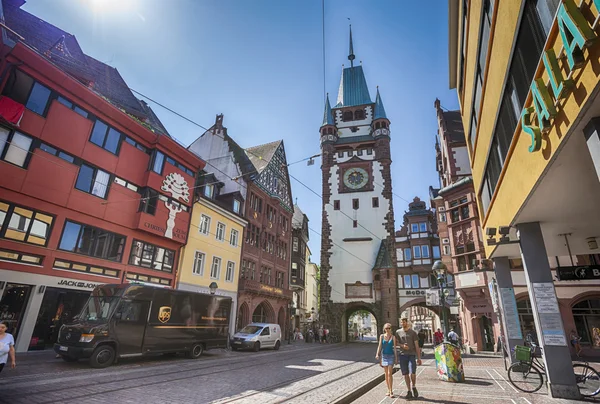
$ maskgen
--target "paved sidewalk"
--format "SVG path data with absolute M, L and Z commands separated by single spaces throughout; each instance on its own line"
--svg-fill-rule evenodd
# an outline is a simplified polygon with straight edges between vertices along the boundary
M 394 404 L 408 402 L 422 402 L 452 404 L 494 404 L 498 403 L 529 404 L 541 404 L 550 403 L 554 404 L 573 403 L 580 403 L 580 401 L 552 399 L 547 394 L 545 387 L 533 394 L 522 393 L 510 384 L 501 358 L 489 356 L 471 355 L 464 358 L 464 367 L 466 378 L 465 383 L 450 383 L 439 380 L 436 371 L 435 362 L 431 354 L 426 356 L 422 366 L 417 369 L 417 387 L 419 391 L 420 397 L 416 399 L 406 400 L 404 397 L 407 391 L 403 377 L 399 371 L 394 374 L 394 398 L 385 397 L 387 389 L 384 381 L 353 402 L 357 404 Z

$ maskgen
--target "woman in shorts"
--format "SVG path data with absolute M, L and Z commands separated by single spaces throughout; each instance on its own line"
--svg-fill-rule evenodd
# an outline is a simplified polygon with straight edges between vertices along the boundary
M 398 355 L 395 348 L 396 344 L 396 337 L 392 332 L 390 323 L 386 323 L 384 326 L 384 332 L 380 337 L 377 352 L 376 359 L 381 361 L 380 364 L 384 368 L 386 384 L 388 389 L 386 396 L 393 397 L 393 366 L 398 363 Z

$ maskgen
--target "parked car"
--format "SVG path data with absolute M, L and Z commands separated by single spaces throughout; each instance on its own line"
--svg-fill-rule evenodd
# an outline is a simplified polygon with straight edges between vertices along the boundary
M 149 286 L 131 284 L 119 285 L 110 284 L 96 287 L 81 313 L 72 322 L 62 326 L 54 349 L 65 361 L 76 361 L 81 358 L 89 358 L 91 367 L 103 368 L 109 366 L 118 358 L 132 357 L 155 354 L 185 352 L 190 358 L 199 358 L 205 349 L 226 348 L 229 334 L 229 316 L 232 300 L 228 297 L 208 295 Z
M 235 334 L 234 335 L 231 341 L 231 346 L 232 350 L 245 349 L 252 349 L 256 352 L 263 348 L 272 348 L 277 351 L 281 345 L 281 328 L 278 324 L 260 323 L 251 323 Z

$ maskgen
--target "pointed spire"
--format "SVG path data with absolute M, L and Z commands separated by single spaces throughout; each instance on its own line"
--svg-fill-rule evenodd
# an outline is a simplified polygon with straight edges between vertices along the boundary
M 325 107 L 324 115 L 323 119 L 322 126 L 329 125 L 335 125 L 333 119 L 331 107 L 328 95 L 328 93 L 327 92 Z
M 353 62 L 355 58 L 354 52 L 353 49 L 353 43 L 352 34 L 351 25 L 350 23 L 350 27 L 349 46 L 349 52 L 348 59 L 349 59 L 351 63 L 351 67 L 353 67 Z
M 374 119 L 387 119 L 386 113 L 383 104 L 380 94 L 378 86 L 377 87 L 377 91 L 375 105 L 375 110 Z

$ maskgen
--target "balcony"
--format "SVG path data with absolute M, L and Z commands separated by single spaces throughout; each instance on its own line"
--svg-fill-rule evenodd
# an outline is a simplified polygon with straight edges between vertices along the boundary
M 305 287 L 305 280 L 296 276 L 292 275 L 290 278 L 290 289 L 295 290 L 303 290 Z
M 288 299 L 292 299 L 292 291 L 268 285 L 263 284 L 255 280 L 247 279 L 240 279 L 239 284 L 239 292 L 245 292 L 254 293 L 262 295 L 266 295 L 278 298 Z

